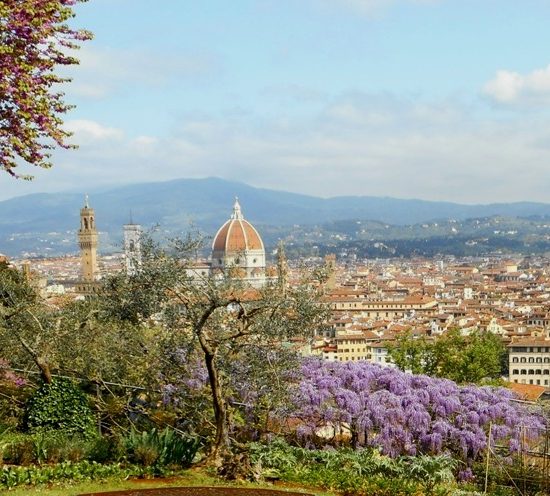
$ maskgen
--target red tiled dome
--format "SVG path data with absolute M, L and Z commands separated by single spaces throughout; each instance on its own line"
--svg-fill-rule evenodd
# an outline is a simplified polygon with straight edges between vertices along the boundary
M 238 201 L 235 204 L 233 214 L 229 220 L 219 229 L 214 239 L 212 247 L 213 252 L 235 253 L 253 250 L 264 250 L 264 245 L 256 229 L 247 221 L 243 218 Z

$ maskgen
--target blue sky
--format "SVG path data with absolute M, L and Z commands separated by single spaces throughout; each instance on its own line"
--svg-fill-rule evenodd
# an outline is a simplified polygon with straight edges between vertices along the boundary
M 259 186 L 323 196 L 352 195 L 390 196 L 478 203 L 527 200 L 549 201 L 550 177 L 550 2 L 539 0 L 268 0 L 198 1 L 93 0 L 78 6 L 74 24 L 92 30 L 96 37 L 80 51 L 81 66 L 69 69 L 74 81 L 65 87 L 68 101 L 78 106 L 66 116 L 66 127 L 74 131 L 79 150 L 55 152 L 55 168 L 38 172 L 32 184 L 0 176 L 0 199 L 33 192 L 89 189 L 119 184 L 186 177 L 218 176 Z

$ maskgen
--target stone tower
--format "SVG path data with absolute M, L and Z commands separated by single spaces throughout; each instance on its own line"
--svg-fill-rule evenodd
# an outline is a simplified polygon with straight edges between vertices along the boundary
M 78 239 L 81 252 L 81 281 L 84 283 L 91 283 L 97 280 L 99 275 L 97 256 L 98 238 L 95 222 L 95 214 L 93 209 L 89 207 L 88 196 L 86 195 L 84 207 L 80 211 L 80 228 L 78 232 Z
M 128 275 L 134 275 L 141 264 L 141 241 L 142 229 L 139 224 L 134 224 L 130 219 L 130 223 L 124 225 L 124 245 L 125 265 L 126 271 Z
M 325 269 L 327 272 L 327 279 L 325 283 L 325 288 L 330 290 L 335 288 L 336 284 L 336 254 L 327 254 L 324 259 L 325 261 Z
M 277 252 L 277 278 L 280 288 L 284 291 L 288 283 L 288 268 L 286 256 L 284 248 L 284 244 L 282 240 L 279 241 Z

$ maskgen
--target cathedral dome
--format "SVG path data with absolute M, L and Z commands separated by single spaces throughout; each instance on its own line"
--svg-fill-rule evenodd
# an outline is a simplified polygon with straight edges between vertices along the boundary
M 239 202 L 236 199 L 231 217 L 218 231 L 213 241 L 212 250 L 214 256 L 218 256 L 243 253 L 244 254 L 253 251 L 260 251 L 264 252 L 264 246 L 260 236 L 252 224 L 245 220 L 242 214 Z

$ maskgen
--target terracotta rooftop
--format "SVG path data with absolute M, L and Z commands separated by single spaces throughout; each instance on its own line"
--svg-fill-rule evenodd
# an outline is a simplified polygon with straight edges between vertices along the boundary
M 545 387 L 538 385 L 524 384 L 514 383 L 510 383 L 506 386 L 514 391 L 520 399 L 528 401 L 536 401 L 545 393 L 546 389 Z

